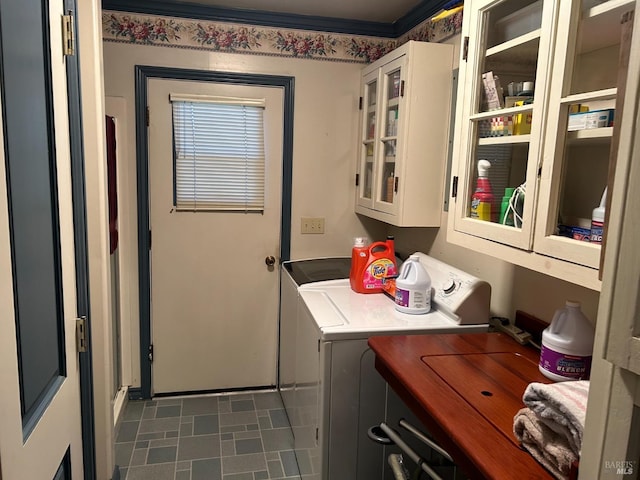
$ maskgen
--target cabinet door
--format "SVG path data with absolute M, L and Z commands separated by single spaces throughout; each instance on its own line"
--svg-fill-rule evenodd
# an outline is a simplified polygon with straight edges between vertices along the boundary
M 538 173 L 541 161 L 541 141 L 546 102 L 549 55 L 552 44 L 551 40 L 557 18 L 557 2 L 552 0 L 518 0 L 488 1 L 473 1 L 466 11 L 464 34 L 468 39 L 468 53 L 461 63 L 461 81 L 458 98 L 462 103 L 461 114 L 457 121 L 459 139 L 457 161 L 458 180 L 454 222 L 455 230 L 528 250 L 532 247 L 533 228 L 536 202 Z M 478 183 L 478 162 L 484 159 L 490 162 L 488 177 L 493 198 L 489 196 L 474 196 Z
M 379 110 L 377 148 L 374 153 L 376 161 L 374 180 L 375 184 L 374 193 L 374 209 L 391 214 L 396 214 L 398 210 L 398 204 L 397 197 L 402 155 L 402 143 L 399 136 L 401 120 L 404 109 L 403 103 L 404 87 L 404 68 L 405 55 L 388 63 L 381 67 L 379 101 Z
M 592 0 L 562 0 L 559 15 L 564 21 L 558 24 L 549 101 L 548 123 L 540 188 L 540 201 L 534 244 L 534 251 L 598 269 L 602 231 L 597 228 L 590 232 L 593 210 L 600 205 L 608 180 L 609 162 L 613 130 L 613 114 L 616 104 L 617 85 L 620 57 L 628 58 L 628 50 L 621 48 L 621 14 L 634 9 L 633 0 L 612 0 L 603 3 Z
M 357 187 L 357 204 L 365 207 L 373 208 L 374 162 L 375 157 L 378 148 L 376 140 L 378 129 L 378 117 L 377 113 L 378 103 L 378 70 L 374 70 L 363 77 L 363 96 L 361 130 L 360 136 L 361 140 Z

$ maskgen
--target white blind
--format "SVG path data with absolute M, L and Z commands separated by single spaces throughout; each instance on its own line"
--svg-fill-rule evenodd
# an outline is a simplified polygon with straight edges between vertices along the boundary
M 175 175 L 175 200 L 177 210 L 205 210 L 264 211 L 264 177 L 265 165 L 263 122 L 264 100 L 171 95 L 173 118 Z

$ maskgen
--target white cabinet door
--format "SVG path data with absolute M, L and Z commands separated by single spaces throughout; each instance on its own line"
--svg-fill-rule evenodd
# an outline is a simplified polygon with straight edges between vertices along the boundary
M 465 7 L 464 51 L 460 69 L 459 98 L 460 106 L 456 129 L 458 135 L 456 159 L 453 196 L 455 194 L 454 226 L 455 230 L 529 251 L 532 245 L 539 168 L 542 162 L 541 145 L 549 71 L 549 59 L 556 20 L 557 1 L 479 1 Z M 489 214 L 478 216 L 473 208 L 478 200 L 474 196 L 478 183 L 478 164 L 479 160 L 488 160 L 491 164 L 488 175 L 493 197 Z
M 625 27 L 632 31 L 632 21 L 621 22 L 621 15 L 633 9 L 633 1 L 610 1 L 588 8 L 594 3 L 586 0 L 575 0 L 560 2 L 559 17 L 566 20 L 558 24 L 549 99 L 548 119 L 540 184 L 540 201 L 536 225 L 534 249 L 540 253 L 597 269 L 599 265 L 601 248 L 595 231 L 590 232 L 593 208 L 598 207 L 608 181 L 610 166 L 610 152 L 614 144 L 613 111 L 616 107 L 619 65 L 627 62 L 628 48 L 621 48 L 622 31 Z M 574 113 L 587 108 L 591 112 L 596 111 L 600 120 L 592 121 L 596 113 Z M 605 120 L 603 116 L 610 117 L 611 121 Z M 583 233 L 588 237 L 582 242 Z

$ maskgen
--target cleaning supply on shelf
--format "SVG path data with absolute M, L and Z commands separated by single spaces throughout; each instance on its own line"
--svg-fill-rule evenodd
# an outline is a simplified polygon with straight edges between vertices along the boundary
M 556 311 L 549 327 L 544 330 L 542 334 L 541 350 L 539 366 L 540 372 L 548 378 L 555 381 L 578 380 L 588 380 L 590 373 L 595 330 L 581 310 L 579 302 L 567 301 L 565 307 Z
M 411 255 L 407 261 L 402 266 L 400 273 L 396 279 L 396 293 L 395 300 L 396 304 L 395 309 L 401 312 L 412 314 L 423 314 L 429 312 L 431 308 L 431 279 L 425 268 L 422 264 L 418 255 Z
M 515 189 L 511 187 L 507 187 L 502 198 L 499 220 L 501 224 L 510 226 L 514 226 L 513 211 L 509 207 L 511 198 Z
M 601 198 L 600 205 L 593 210 L 591 223 L 590 242 L 596 244 L 601 244 L 603 236 L 606 206 L 607 187 L 606 186 L 604 192 Z
M 390 277 L 395 277 L 397 273 L 395 258 L 394 236 L 389 236 L 385 242 L 375 242 L 367 246 L 365 245 L 366 241 L 358 241 L 357 237 L 352 252 L 352 262 L 350 272 L 350 283 L 352 290 L 358 293 L 381 293 L 384 279 Z
M 492 164 L 488 160 L 482 159 L 477 163 L 478 175 L 476 189 L 472 196 L 470 217 L 482 220 L 491 221 L 495 222 L 497 217 L 494 204 L 494 198 L 488 176 L 488 171 Z

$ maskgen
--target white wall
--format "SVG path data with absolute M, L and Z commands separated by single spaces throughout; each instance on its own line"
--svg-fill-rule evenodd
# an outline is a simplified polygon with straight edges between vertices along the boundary
M 204 51 L 104 42 L 105 95 L 125 98 L 127 114 L 126 164 L 119 166 L 121 181 L 127 187 L 119 192 L 121 202 L 129 208 L 120 208 L 120 253 L 127 268 L 121 270 L 121 280 L 129 284 L 131 337 L 132 385 L 139 385 L 139 357 L 137 243 L 134 96 L 134 65 L 148 65 L 248 73 L 287 75 L 295 77 L 294 147 L 291 255 L 292 259 L 337 255 L 349 255 L 353 237 L 365 234 L 372 240 L 382 240 L 386 234 L 395 234 L 397 249 L 401 252 L 423 251 L 486 280 L 492 285 L 491 314 L 513 318 L 518 308 L 549 322 L 555 310 L 561 307 L 567 298 L 582 301 L 584 313 L 595 322 L 599 296 L 596 292 L 564 282 L 446 242 L 446 229 L 411 228 L 399 229 L 354 214 L 354 181 L 357 152 L 358 104 L 361 64 L 238 54 L 213 53 Z M 325 235 L 300 235 L 300 220 L 302 216 L 325 217 Z M 455 59 L 459 58 L 460 35 L 445 41 L 455 45 Z M 443 211 L 442 226 L 446 225 L 448 214 Z
M 385 226 L 372 220 L 357 217 L 354 212 L 355 188 L 354 184 L 357 152 L 358 105 L 361 64 L 237 54 L 213 53 L 204 51 L 104 42 L 105 96 L 123 97 L 126 107 L 127 138 L 118 138 L 118 142 L 126 142 L 126 153 L 118 167 L 121 177 L 119 183 L 119 215 L 120 253 L 122 257 L 121 282 L 128 284 L 129 307 L 123 306 L 122 311 L 130 315 L 131 333 L 132 385 L 140 386 L 138 295 L 135 137 L 134 65 L 147 65 L 235 72 L 295 76 L 291 259 L 297 259 L 321 256 L 350 255 L 353 237 L 366 235 L 373 239 L 383 238 Z M 300 235 L 300 220 L 302 216 L 325 217 L 325 235 Z

